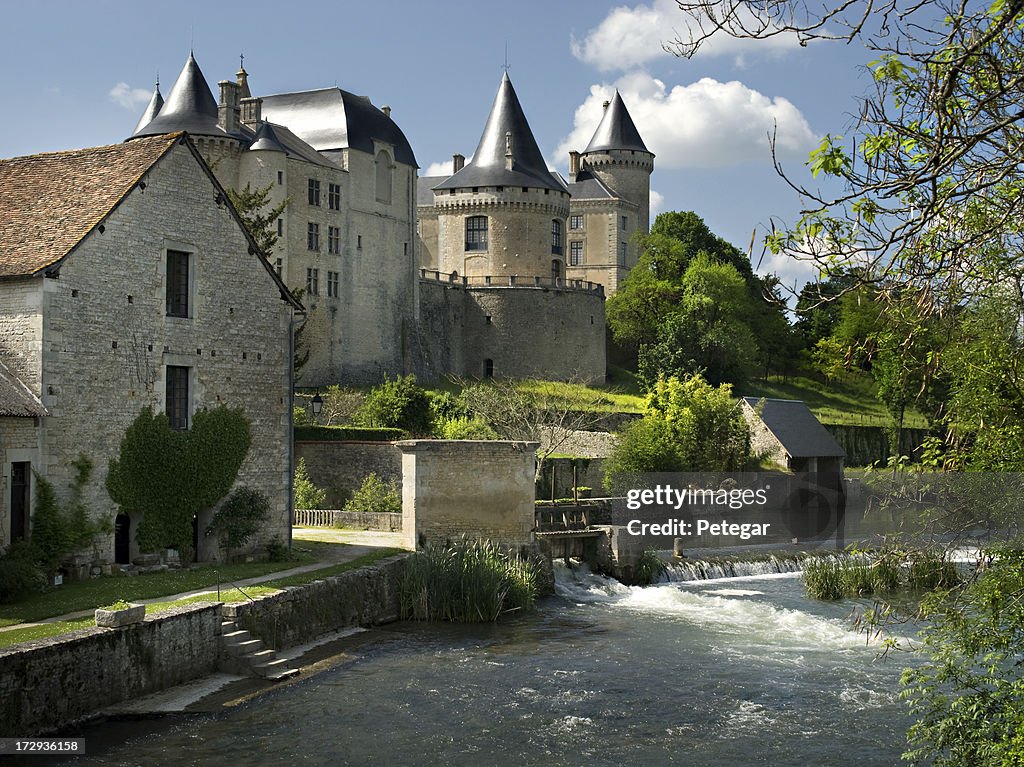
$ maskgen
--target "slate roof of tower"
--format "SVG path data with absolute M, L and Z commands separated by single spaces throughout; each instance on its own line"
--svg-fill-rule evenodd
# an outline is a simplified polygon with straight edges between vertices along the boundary
M 649 151 L 643 141 L 617 89 L 605 111 L 596 131 L 584 153 L 614 149 Z
M 211 136 L 226 136 L 230 135 L 218 125 L 218 105 L 191 51 L 187 61 L 158 114 L 142 128 L 136 130 L 132 137 L 150 136 L 183 131 L 196 135 Z
M 318 165 L 337 168 L 338 166 L 297 136 L 285 126 L 275 124 L 264 121 L 260 123 L 255 135 L 255 141 L 248 147 L 248 151 L 278 151 L 290 156 L 297 157 Z
M 743 397 L 744 401 L 756 411 L 760 402 L 765 402 L 759 416 L 765 425 L 781 444 L 789 455 L 796 458 L 819 457 L 845 457 L 846 454 L 835 439 L 818 420 L 804 402 L 796 400 L 764 399 L 753 397 Z
M 505 73 L 496 96 L 481 138 L 472 159 L 459 171 L 434 189 L 449 189 L 485 186 L 515 186 L 551 189 L 561 191 L 566 190 L 551 174 L 535 139 L 507 73 Z M 506 168 L 506 135 L 511 135 L 512 153 L 512 170 Z
M 0 416 L 27 417 L 49 415 L 42 403 L 20 379 L 0 360 Z
M 374 140 L 392 144 L 396 161 L 418 167 L 413 151 L 405 135 L 394 121 L 367 99 L 335 87 L 323 89 L 272 95 L 262 97 L 262 114 L 264 119 L 287 127 L 298 137 L 318 151 L 325 151 L 351 148 L 371 154 L 375 153 Z
M 164 104 L 164 100 L 159 88 L 159 83 L 157 83 L 150 101 L 146 109 L 140 118 L 133 132 L 133 135 L 143 130 L 157 115 Z
M 181 138 L 180 133 L 146 138 L 114 145 L 0 160 L 0 265 L 0 278 L 33 274 L 61 260 L 125 197 L 148 170 Z

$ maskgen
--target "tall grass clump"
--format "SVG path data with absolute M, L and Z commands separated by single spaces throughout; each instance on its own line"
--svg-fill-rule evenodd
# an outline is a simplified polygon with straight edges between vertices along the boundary
M 940 553 L 896 548 L 882 551 L 872 555 L 858 553 L 845 560 L 806 560 L 803 570 L 806 592 L 810 597 L 825 600 L 836 600 L 848 597 L 858 597 L 901 590 L 931 590 L 937 588 L 949 588 L 961 581 L 955 565 Z
M 430 546 L 410 559 L 400 589 L 401 614 L 404 619 L 469 623 L 494 622 L 504 613 L 532 606 L 538 591 L 538 568 L 532 561 L 503 550 L 491 542 L 464 538 L 438 546 Z

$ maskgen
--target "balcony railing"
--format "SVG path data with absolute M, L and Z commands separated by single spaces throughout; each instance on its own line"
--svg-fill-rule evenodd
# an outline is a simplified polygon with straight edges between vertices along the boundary
M 519 275 L 499 276 L 461 276 L 457 272 L 445 273 L 436 270 L 420 269 L 421 280 L 463 287 L 540 288 L 586 292 L 604 295 L 604 285 L 584 280 L 570 278 L 546 276 L 523 276 Z

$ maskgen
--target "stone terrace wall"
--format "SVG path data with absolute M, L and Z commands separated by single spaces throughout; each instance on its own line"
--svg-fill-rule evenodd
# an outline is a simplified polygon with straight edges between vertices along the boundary
M 221 619 L 216 604 L 198 604 L 172 609 L 132 626 L 119 629 L 89 628 L 67 635 L 45 639 L 0 650 L 0 737 L 22 737 L 49 732 L 84 718 L 108 705 L 171 687 L 216 670 Z
M 308 641 L 328 632 L 354 626 L 370 626 L 397 620 L 399 616 L 399 589 L 407 555 L 399 555 L 373 565 L 354 570 L 247 602 L 222 606 L 223 615 L 276 649 L 282 648 Z
M 394 482 L 400 490 L 402 481 L 402 466 L 401 451 L 394 443 L 383 442 L 300 441 L 295 443 L 295 460 L 305 458 L 308 472 L 313 483 L 327 491 L 326 507 L 340 509 L 369 473 L 374 472 L 386 482 Z

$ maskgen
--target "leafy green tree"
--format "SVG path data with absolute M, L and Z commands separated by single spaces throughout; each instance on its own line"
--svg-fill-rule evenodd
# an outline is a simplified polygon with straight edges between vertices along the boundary
M 278 238 L 276 222 L 289 204 L 289 198 L 274 206 L 271 202 L 271 192 L 275 187 L 274 183 L 254 190 L 247 183 L 243 190 L 226 189 L 228 196 L 248 232 L 262 252 L 268 257 L 272 254 Z
M 432 429 L 433 416 L 430 400 L 425 391 L 416 384 L 416 377 L 412 374 L 391 379 L 386 376 L 382 384 L 373 388 L 355 414 L 354 420 L 357 425 L 372 427 L 400 428 L 415 436 L 430 436 Z
M 34 508 L 32 518 L 31 543 L 40 566 L 47 572 L 51 574 L 56 571 L 69 551 L 72 543 L 67 524 L 57 499 L 53 485 L 44 477 L 34 471 Z
M 238 487 L 221 504 L 206 532 L 218 536 L 222 546 L 227 552 L 243 547 L 259 530 L 262 524 L 270 515 L 270 500 L 262 493 L 252 488 Z
M 753 459 L 750 442 L 749 428 L 729 385 L 711 386 L 701 375 L 694 375 L 683 380 L 673 377 L 658 380 L 648 393 L 644 416 L 626 427 L 606 464 L 604 485 L 611 490 L 624 475 L 640 473 L 686 471 L 739 471 L 747 467 Z
M 402 502 L 401 495 L 394 483 L 387 483 L 372 471 L 363 481 L 350 500 L 345 504 L 344 511 L 366 513 L 402 513 Z

